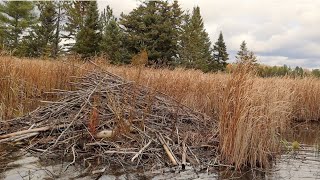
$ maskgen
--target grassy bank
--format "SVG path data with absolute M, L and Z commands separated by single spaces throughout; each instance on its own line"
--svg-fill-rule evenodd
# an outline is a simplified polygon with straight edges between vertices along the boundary
M 96 61 L 99 67 L 162 92 L 174 98 L 181 103 L 220 121 L 219 129 L 221 160 L 225 163 L 232 164 L 239 168 L 244 166 L 261 167 L 267 167 L 272 157 L 279 152 L 279 140 L 289 124 L 293 121 L 320 121 L 320 80 L 308 77 L 303 79 L 281 78 L 257 78 L 247 66 L 241 66 L 231 75 L 221 73 L 205 74 L 200 71 L 179 69 L 174 70 L 162 69 L 140 68 L 124 66 L 113 66 Z M 93 64 L 80 62 L 74 59 L 69 59 L 62 61 L 19 59 L 8 57 L 0 57 L 0 116 L 2 120 L 19 116 L 33 110 L 42 103 L 38 100 L 55 99 L 49 94 L 43 93 L 57 89 L 72 89 L 71 81 L 73 76 L 81 76 L 96 68 Z

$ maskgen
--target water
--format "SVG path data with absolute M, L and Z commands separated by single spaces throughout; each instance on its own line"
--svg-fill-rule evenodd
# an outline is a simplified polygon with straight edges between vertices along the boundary
M 293 152 L 292 150 L 285 154 L 283 154 L 281 158 L 277 163 L 273 169 L 273 173 L 269 176 L 273 179 L 293 179 L 291 180 L 298 179 L 296 180 L 303 179 L 320 179 L 320 128 L 319 124 L 310 123 L 308 124 L 301 124 L 297 125 L 293 132 L 286 137 L 290 142 L 297 141 L 301 144 L 301 149 L 297 152 Z
M 136 172 L 126 173 L 120 170 L 119 172 L 97 177 L 88 176 L 82 177 L 80 176 L 83 171 L 80 167 L 70 166 L 66 169 L 68 163 L 46 162 L 42 161 L 28 153 L 18 150 L 14 148 L 1 145 L 0 150 L 0 179 L 12 180 L 27 179 L 99 179 L 103 180 L 146 179 L 162 180 L 169 179 L 236 179 L 244 180 L 251 179 L 290 179 L 294 180 L 307 179 L 320 179 L 320 155 L 318 146 L 320 143 L 320 124 L 301 124 L 294 129 L 294 131 L 287 135 L 286 139 L 290 142 L 297 141 L 299 142 L 301 147 L 299 151 L 293 151 L 290 147 L 275 164 L 272 169 L 267 172 L 263 172 L 256 170 L 252 170 L 245 172 L 236 172 L 212 169 L 204 169 L 201 173 L 189 166 L 184 172 L 179 169 L 160 169 L 148 172 Z M 2 149 L 11 150 L 14 153 L 6 152 Z

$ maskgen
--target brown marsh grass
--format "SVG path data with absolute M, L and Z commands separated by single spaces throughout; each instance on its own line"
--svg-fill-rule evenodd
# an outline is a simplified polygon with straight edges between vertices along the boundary
M 290 83 L 292 89 L 294 93 L 293 96 L 292 100 L 293 110 L 292 114 L 293 114 L 295 120 L 302 121 L 320 121 L 320 83 L 319 79 L 312 77 L 307 78 L 291 80 Z
M 104 63 L 102 59 L 94 61 L 102 68 L 130 80 L 135 81 L 171 96 L 181 103 L 190 107 L 195 110 L 219 120 L 221 158 L 227 163 L 235 165 L 238 169 L 243 166 L 262 167 L 270 167 L 270 158 L 279 153 L 281 134 L 287 129 L 287 125 L 294 120 L 309 121 L 319 121 L 320 113 L 320 80 L 310 77 L 301 79 L 283 78 L 260 78 L 251 73 L 247 67 L 241 67 L 232 74 L 216 73 L 205 73 L 195 70 L 187 70 L 178 68 L 174 70 L 145 68 L 129 66 L 114 66 Z M 73 80 L 72 76 L 81 76 L 97 67 L 89 63 L 85 63 L 72 58 L 62 61 L 28 59 L 19 59 L 6 56 L 0 58 L 0 120 L 8 119 L 25 114 L 35 109 L 41 104 L 40 100 L 55 99 L 46 93 L 55 89 L 64 89 L 69 90 L 73 87 L 69 82 Z
M 47 60 L 42 61 L 31 59 L 18 59 L 10 57 L 0 57 L 0 119 L 7 119 L 22 115 L 38 107 L 40 103 L 39 100 L 44 100 L 52 98 L 50 95 L 45 93 L 54 89 L 63 89 L 68 90 L 72 88 L 69 82 L 70 82 L 73 76 L 80 76 L 85 73 L 84 68 L 89 68 L 88 65 L 73 62 L 69 62 L 67 65 L 61 61 L 55 62 Z
M 280 151 L 280 134 L 286 130 L 286 126 L 290 119 L 290 93 L 287 89 L 280 86 L 278 87 L 269 80 L 263 80 L 254 77 L 250 64 L 239 64 L 233 74 L 226 79 L 227 84 L 223 93 L 223 98 L 221 103 L 219 116 L 220 148 L 222 158 L 228 164 L 232 164 L 238 169 L 245 166 L 257 167 L 269 167 L 271 158 Z

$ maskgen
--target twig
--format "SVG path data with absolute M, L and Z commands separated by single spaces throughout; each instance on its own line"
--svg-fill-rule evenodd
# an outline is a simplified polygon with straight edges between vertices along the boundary
M 99 170 L 92 171 L 92 174 L 97 174 L 104 173 L 106 170 L 106 168 L 103 168 Z
M 81 109 L 80 109 L 71 122 L 68 126 L 59 136 L 56 140 L 54 144 L 48 148 L 47 148 L 45 152 L 51 148 L 56 146 L 56 145 L 59 141 L 60 139 L 64 134 L 73 124 L 80 114 L 89 101 L 89 100 L 91 96 L 100 84 L 106 77 L 104 77 L 100 82 L 98 85 L 97 84 L 93 90 L 92 90 L 87 99 L 87 101 L 85 101 L 84 105 L 82 105 Z
M 102 153 L 109 154 L 136 154 L 139 152 L 127 151 L 105 151 Z
M 13 142 L 17 142 L 22 140 L 27 139 L 31 137 L 35 136 L 39 134 L 39 132 L 33 132 L 35 133 L 26 134 L 25 136 L 17 138 L 15 138 Z
M 152 140 L 148 140 L 150 141 L 141 149 L 140 150 L 136 155 L 135 153 L 135 156 L 130 160 L 133 162 L 145 149 L 151 144 Z
M 64 173 L 68 168 L 69 166 L 75 163 L 76 159 L 75 145 L 75 143 L 72 147 L 73 161 L 67 165 L 65 169 L 64 168 Z
M 189 147 L 188 145 L 187 147 L 189 151 L 194 157 L 196 160 L 199 165 L 200 163 L 200 162 L 196 155 L 195 155 Z

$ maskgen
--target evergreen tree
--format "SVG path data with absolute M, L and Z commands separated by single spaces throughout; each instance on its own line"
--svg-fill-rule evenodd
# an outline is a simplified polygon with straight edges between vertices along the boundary
M 239 62 L 244 62 L 256 64 L 257 60 L 257 59 L 253 52 L 248 50 L 247 45 L 245 41 L 243 41 L 240 46 L 240 49 L 237 54 L 236 58 L 237 58 Z
M 62 35 L 62 37 L 67 43 L 64 44 L 64 48 L 66 52 L 74 51 L 75 41 L 76 41 L 76 37 L 80 30 L 84 28 L 85 18 L 87 13 L 89 2 L 87 1 L 70 1 L 72 2 L 65 1 L 62 8 L 65 12 L 66 19 L 64 20 L 66 21 L 63 30 L 66 33 Z
M 123 27 L 126 37 L 126 44 L 129 51 L 132 55 L 137 53 L 141 50 L 146 49 L 148 53 L 149 58 L 153 64 L 162 65 L 172 65 L 177 55 L 178 49 L 179 28 L 181 23 L 181 18 L 182 12 L 177 2 L 175 2 L 171 5 L 166 1 L 149 1 L 142 4 L 127 15 L 122 14 L 121 17 L 120 23 Z
M 296 66 L 292 73 L 293 73 L 294 77 L 303 77 L 305 73 L 304 72 L 303 68 L 298 66 Z
M 212 54 L 211 43 L 207 33 L 204 28 L 203 20 L 201 16 L 199 7 L 194 7 L 193 12 L 191 17 L 187 14 L 184 19 L 182 36 L 181 39 L 180 56 L 182 64 L 183 65 L 189 68 L 201 69 L 206 72 L 209 71 L 214 70 L 217 65 L 214 61 Z
M 312 75 L 319 78 L 320 76 L 320 70 L 318 69 L 313 69 L 311 73 L 312 73 Z
M 27 1 L 5 1 L 1 3 L 0 4 L 0 23 L 3 35 L 3 43 L 6 47 L 8 50 L 16 52 L 13 54 L 19 54 L 19 50 L 21 43 L 22 36 L 35 22 L 35 16 L 33 12 L 34 6 L 33 2 Z
M 174 38 L 171 40 L 175 43 L 174 44 L 173 52 L 171 53 L 175 54 L 174 59 L 175 57 L 175 62 L 172 64 L 177 65 L 179 56 L 179 52 L 180 44 L 179 44 L 181 39 L 182 33 L 182 25 L 184 14 L 184 10 L 183 12 L 178 2 L 179 1 L 174 1 L 171 7 L 172 9 L 172 13 L 173 15 L 172 20 L 173 28 L 175 36 L 171 37 Z
M 62 21 L 64 20 L 63 18 L 65 14 L 63 7 L 63 3 L 65 2 L 58 1 L 57 3 L 56 1 L 56 14 L 55 35 L 53 43 L 53 48 L 52 55 L 53 57 L 57 57 L 60 51 L 60 47 L 59 44 L 61 41 L 61 37 Z
M 101 16 L 102 32 L 102 39 L 100 43 L 100 49 L 101 53 L 105 53 L 108 57 L 112 64 L 128 63 L 127 59 L 128 59 L 127 55 L 126 50 L 123 43 L 124 39 L 124 35 L 121 29 L 120 28 L 116 18 L 114 17 L 112 9 L 108 6 L 107 7 L 103 12 Z
M 76 40 L 75 44 L 74 49 L 75 52 L 82 55 L 84 58 L 93 56 L 99 53 L 99 44 L 101 40 L 99 29 L 100 29 L 99 24 L 99 14 L 97 5 L 97 1 L 90 1 L 88 5 L 87 13 L 85 17 L 84 24 L 80 29 L 76 36 Z
M 23 41 L 23 46 L 24 46 L 23 50 L 22 55 L 26 56 L 37 57 L 41 56 L 48 57 L 54 57 L 56 56 L 55 51 L 55 45 L 56 39 L 55 41 L 56 35 L 55 36 L 56 25 L 56 21 L 57 17 L 56 6 L 54 2 L 55 1 L 43 1 L 41 2 L 37 2 L 37 6 L 39 11 L 40 11 L 40 17 L 39 17 L 37 25 L 35 25 L 30 33 Z
M 0 20 L 0 53 L 2 49 L 3 50 L 5 49 L 3 49 L 5 45 L 5 35 L 4 31 L 5 27 Z
M 220 66 L 219 65 L 219 70 L 225 70 L 226 66 L 227 66 L 227 62 L 225 61 L 229 60 L 229 59 L 226 46 L 224 41 L 222 32 L 220 32 L 219 37 L 217 41 L 214 46 L 214 57 L 215 61 L 217 61 Z
M 180 37 L 179 50 L 179 59 L 178 64 L 179 64 L 188 68 L 191 68 L 193 63 L 192 59 L 192 55 L 191 50 L 193 50 L 194 47 L 192 46 L 191 35 L 192 33 L 190 23 L 190 16 L 189 12 L 185 12 L 187 13 L 183 15 L 182 24 L 182 28 Z

